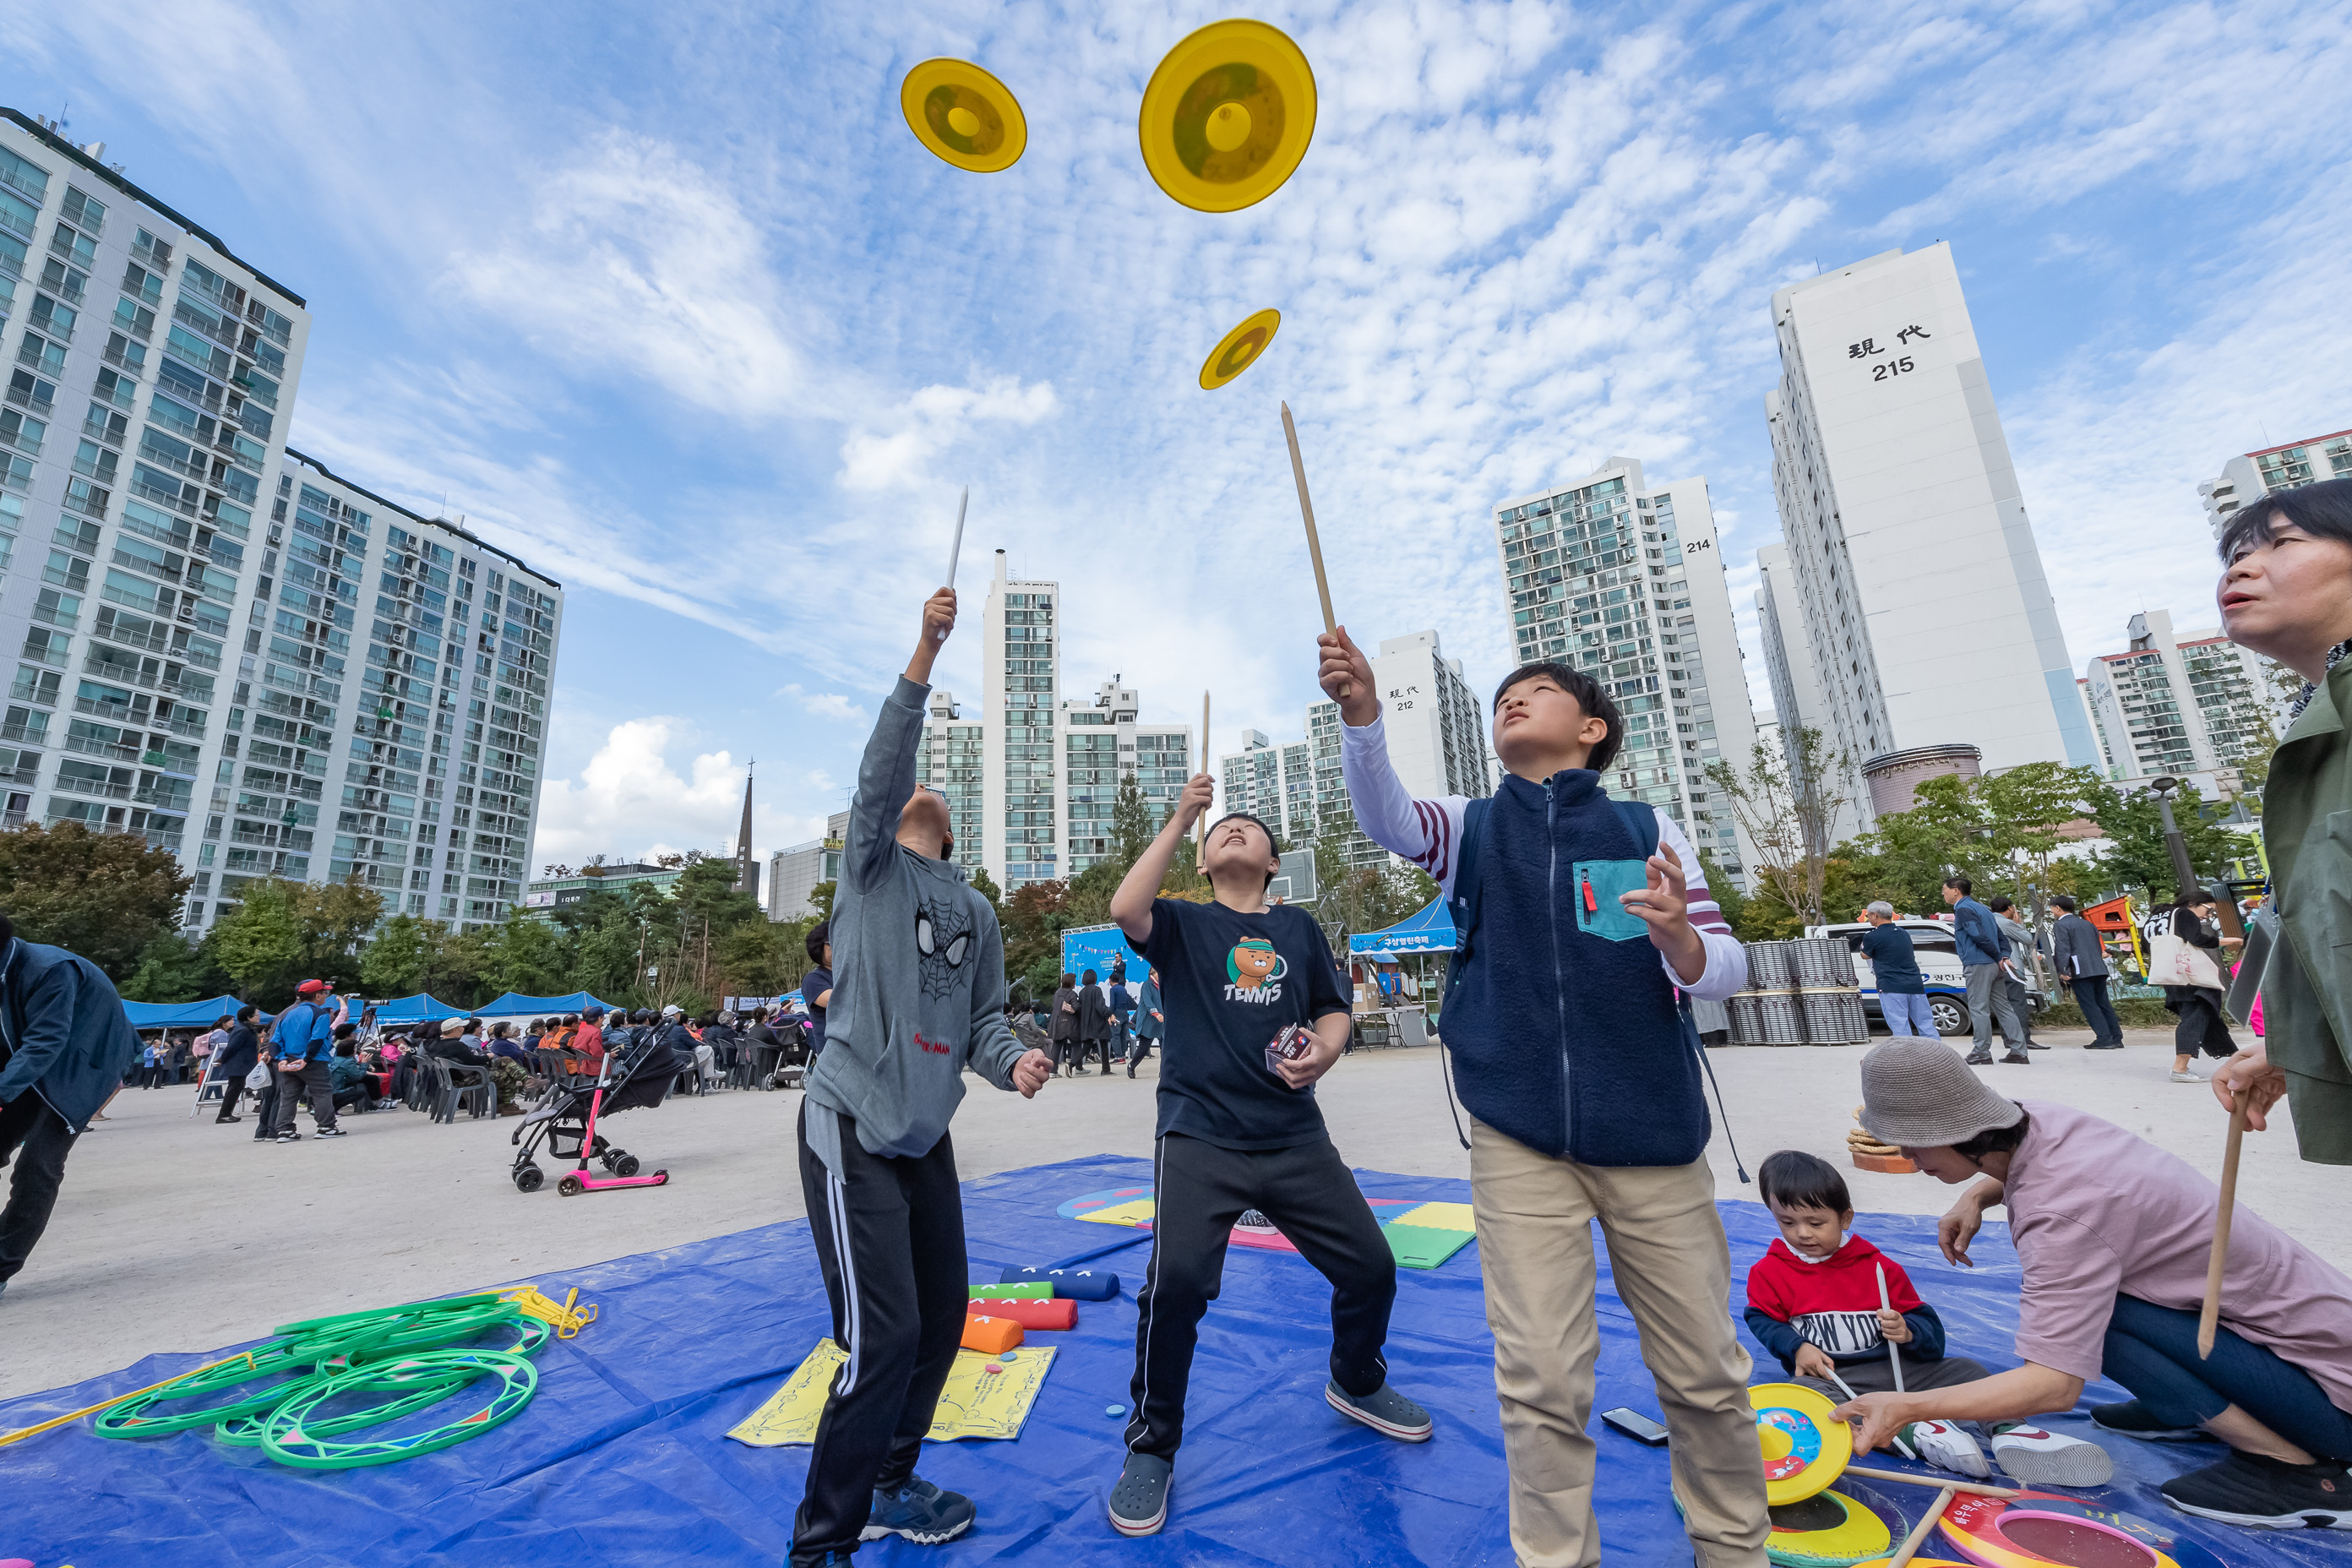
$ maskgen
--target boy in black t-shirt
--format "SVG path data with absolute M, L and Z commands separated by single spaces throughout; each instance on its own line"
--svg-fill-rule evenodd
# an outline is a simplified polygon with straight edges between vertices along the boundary
M 1155 897 L 1180 840 L 1210 804 L 1212 779 L 1195 774 L 1175 812 L 1119 886 L 1109 912 L 1158 973 L 1166 1034 L 1159 1089 L 1153 1250 L 1142 1289 L 1125 1467 L 1109 1501 L 1110 1522 L 1125 1535 L 1152 1534 L 1163 1526 L 1198 1323 L 1219 1288 L 1231 1228 L 1246 1210 L 1263 1214 L 1331 1284 L 1334 1342 L 1324 1398 L 1334 1410 L 1401 1441 L 1427 1441 L 1433 1428 L 1427 1412 L 1387 1385 L 1383 1347 L 1395 1291 L 1394 1255 L 1326 1131 L 1311 1087 L 1339 1057 L 1349 1037 L 1349 1002 L 1323 933 L 1304 910 L 1267 906 L 1264 892 L 1280 866 L 1272 834 L 1255 816 L 1229 814 L 1206 834 L 1203 857 L 1216 900 L 1206 905 Z M 1268 1053 L 1289 1036 L 1277 1068 Z

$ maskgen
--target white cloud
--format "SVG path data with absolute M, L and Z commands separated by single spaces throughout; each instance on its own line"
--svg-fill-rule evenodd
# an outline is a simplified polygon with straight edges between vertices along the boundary
M 806 711 L 821 717 L 847 721 L 864 721 L 867 716 L 866 710 L 841 692 L 806 692 L 798 683 L 791 683 L 780 689 L 775 695 L 792 697 Z
M 616 723 L 574 778 L 551 778 L 545 784 L 533 851 L 533 871 L 549 863 L 576 864 L 601 853 L 617 861 L 694 849 L 721 855 L 730 848 L 740 825 L 746 766 L 725 750 L 693 753 L 680 770 L 671 756 L 691 747 L 692 724 L 672 716 L 649 716 Z M 756 853 L 823 836 L 823 816 L 801 816 L 757 804 L 755 789 L 754 845 Z
M 1034 425 L 1053 415 L 1058 406 L 1051 382 L 1024 386 L 1017 377 L 996 377 L 976 387 L 929 385 L 920 389 L 878 421 L 879 429 L 857 429 L 842 444 L 839 482 L 845 490 L 863 491 L 908 487 L 922 482 L 928 461 L 964 438 L 977 426 L 1003 423 L 1019 426 Z

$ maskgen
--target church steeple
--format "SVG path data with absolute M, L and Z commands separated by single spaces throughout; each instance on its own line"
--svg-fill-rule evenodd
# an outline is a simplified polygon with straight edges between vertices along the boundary
M 758 872 L 753 859 L 752 838 L 753 786 L 751 767 L 747 765 L 746 784 L 735 857 L 739 868 L 738 889 L 756 897 L 758 893 Z

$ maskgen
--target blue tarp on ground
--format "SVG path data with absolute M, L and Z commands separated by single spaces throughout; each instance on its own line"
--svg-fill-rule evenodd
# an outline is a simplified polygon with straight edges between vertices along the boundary
M 468 1016 L 466 1010 L 450 1006 L 425 994 L 417 994 L 410 996 L 385 1000 L 376 1004 L 375 1023 L 380 1027 L 442 1021 L 453 1017 Z
M 559 996 L 530 996 L 510 992 L 475 1010 L 475 1016 L 486 1017 L 509 1017 L 520 1016 L 556 1016 L 578 1013 L 592 1005 L 611 1010 L 611 1005 L 583 991 Z
M 232 995 L 224 995 L 207 1000 L 176 1004 L 152 1004 L 125 1000 L 121 1005 L 128 1020 L 135 1029 L 196 1027 L 209 1028 L 219 1018 L 233 1015 L 244 1005 Z
M 1457 933 L 1443 899 L 1437 899 L 1404 921 L 1382 931 L 1350 937 L 1349 945 L 1351 955 L 1380 957 L 1451 952 L 1457 946 Z
M 722 1436 L 769 1395 L 830 1326 L 806 1223 L 792 1221 L 541 1279 L 551 1294 L 577 1284 L 603 1314 L 578 1340 L 543 1350 L 538 1399 L 515 1420 L 455 1449 L 373 1469 L 303 1474 L 192 1433 L 142 1445 L 99 1439 L 83 1425 L 0 1449 L 0 1553 L 85 1568 L 294 1568 L 329 1563 L 371 1568 L 588 1563 L 774 1565 L 784 1558 L 809 1450 L 748 1448 Z M 1036 1338 L 1064 1347 L 1020 1440 L 929 1446 L 922 1473 L 979 1501 L 976 1529 L 945 1552 L 893 1540 L 858 1553 L 875 1566 L 1009 1562 L 1317 1565 L 1508 1563 L 1504 1470 L 1475 1244 L 1435 1271 L 1402 1270 L 1388 1353 L 1397 1384 L 1433 1409 L 1438 1436 L 1427 1446 L 1395 1445 L 1326 1409 L 1328 1289 L 1297 1256 L 1234 1248 L 1201 1334 L 1167 1533 L 1129 1542 L 1114 1537 L 1102 1512 L 1122 1451 L 1108 1404 L 1127 1405 L 1144 1235 L 1055 1216 L 1065 1198 L 1150 1179 L 1148 1161 L 1104 1156 L 1007 1173 L 964 1186 L 971 1278 L 1135 1240 L 1104 1259 L 1126 1287 L 1118 1301 L 1081 1306 L 1076 1331 Z M 1865 1215 L 1856 1227 L 1905 1264 L 1947 1321 L 1955 1351 L 2010 1366 L 2018 1270 L 2002 1226 L 1986 1226 L 1971 1273 L 1941 1263 L 1929 1218 Z M 2091 1497 L 2176 1527 L 2232 1563 L 2344 1564 L 2342 1546 L 2327 1532 L 2243 1532 L 2170 1513 L 2154 1483 L 2221 1450 L 2114 1440 L 2118 1485 Z M 1668 1458 L 1599 1426 L 1598 1511 L 1609 1562 L 1664 1565 L 1690 1560 L 1667 1494 Z M 1599 1411 L 1622 1404 L 1655 1414 L 1658 1401 L 1605 1262 L 1600 1277 Z M 206 1356 L 152 1356 L 115 1374 L 0 1405 L 0 1430 L 32 1424 L 187 1369 Z M 1368 1197 L 1467 1199 L 1466 1183 L 1359 1172 Z M 657 1189 L 562 1199 L 551 1190 L 490 1199 L 507 1223 L 527 1225 L 534 1204 L 664 1202 Z M 1720 1205 L 1741 1270 L 1777 1232 L 1757 1204 Z M 2051 1424 L 2079 1435 L 2090 1425 L 2079 1414 Z M 2101 1383 L 2087 1402 L 2122 1397 Z

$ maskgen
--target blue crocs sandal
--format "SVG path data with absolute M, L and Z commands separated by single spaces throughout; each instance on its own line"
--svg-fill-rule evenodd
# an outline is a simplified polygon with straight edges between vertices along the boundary
M 1331 1380 L 1324 1390 L 1327 1402 L 1339 1413 L 1366 1425 L 1383 1435 L 1401 1441 L 1416 1443 L 1430 1440 L 1433 1424 L 1427 1411 L 1384 1383 L 1378 1390 L 1360 1399 L 1348 1394 Z
M 1129 1538 L 1159 1532 L 1165 1522 L 1172 1468 L 1171 1461 L 1153 1456 L 1130 1452 L 1109 1500 L 1108 1517 L 1115 1529 Z

